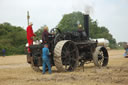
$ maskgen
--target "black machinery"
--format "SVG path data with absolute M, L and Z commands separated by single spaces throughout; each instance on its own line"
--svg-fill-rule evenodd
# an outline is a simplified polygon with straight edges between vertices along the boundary
M 99 67 L 106 66 L 108 64 L 109 56 L 106 48 L 102 46 L 97 46 L 97 41 L 93 41 L 89 39 L 89 15 L 83 15 L 84 17 L 84 30 L 80 32 L 78 31 L 68 32 L 64 33 L 59 30 L 59 28 L 55 28 L 50 31 L 51 32 L 56 32 L 55 35 L 49 35 L 49 42 L 48 40 L 49 48 L 51 53 L 50 57 L 51 65 L 56 67 L 58 70 L 59 71 L 72 71 L 78 66 L 83 66 L 85 63 L 93 61 L 95 65 Z M 41 57 L 42 53 L 43 44 L 39 44 L 41 45 L 32 45 L 30 46 L 31 54 L 29 54 L 27 55 L 27 59 L 28 63 L 30 63 L 33 69 L 37 71 L 38 69 L 39 71 L 39 67 L 42 66 L 42 61 Z

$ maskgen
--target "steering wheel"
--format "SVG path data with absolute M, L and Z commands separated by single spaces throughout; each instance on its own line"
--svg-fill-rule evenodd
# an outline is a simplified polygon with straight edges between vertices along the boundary
M 54 28 L 50 30 L 50 33 L 53 34 L 61 33 L 60 29 L 58 28 Z

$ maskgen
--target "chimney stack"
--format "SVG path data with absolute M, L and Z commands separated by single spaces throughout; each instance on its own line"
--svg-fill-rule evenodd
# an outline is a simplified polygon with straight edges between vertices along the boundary
M 89 38 L 89 14 L 83 14 L 84 18 L 84 27 L 88 40 Z

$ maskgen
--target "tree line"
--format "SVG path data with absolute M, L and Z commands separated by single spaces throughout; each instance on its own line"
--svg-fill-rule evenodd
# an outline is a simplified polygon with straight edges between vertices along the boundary
M 6 23 L 0 24 L 0 55 L 2 55 L 2 49 L 5 49 L 6 51 L 6 55 L 20 54 L 24 54 L 24 49 L 25 45 L 27 42 L 26 35 L 26 31 L 21 27 L 17 26 L 13 26 L 9 23 L 5 22 Z
M 116 43 L 116 39 L 114 38 L 113 37 L 111 33 L 109 32 L 108 28 L 104 27 L 106 26 L 100 26 L 102 27 L 98 26 L 98 25 L 97 21 L 92 19 L 91 18 L 90 16 L 89 23 L 89 33 L 90 31 L 89 35 L 90 33 L 90 38 L 95 39 L 100 38 L 104 38 L 108 40 L 109 40 L 110 44 L 110 46 L 109 44 L 110 48 L 116 48 L 117 47 Z M 63 31 L 73 31 L 74 29 L 74 31 L 78 29 L 78 24 L 82 24 L 80 25 L 84 26 L 84 17 L 82 13 L 80 12 L 72 12 L 74 13 L 66 14 L 64 15 L 62 19 L 58 25 L 58 29 L 59 28 Z
M 20 54 L 24 54 L 25 52 L 24 50 L 25 46 L 26 42 L 27 44 L 26 34 L 26 30 L 21 27 L 17 26 L 14 26 L 9 23 L 5 22 L 6 23 L 0 24 L 0 55 L 2 55 L 2 49 L 5 49 L 6 51 L 6 55 Z M 72 12 L 74 13 L 66 14 L 65 14 L 61 20 L 58 24 L 59 25 L 57 25 L 60 30 L 64 32 L 69 31 L 74 31 L 78 29 L 78 20 L 79 22 L 83 27 L 84 20 L 82 19 L 84 18 L 82 13 L 80 12 Z M 89 24 L 90 30 L 89 28 L 90 32 L 90 38 L 95 38 L 93 39 L 100 38 L 104 38 L 108 40 L 109 40 L 110 44 L 111 49 L 112 48 L 116 48 L 117 44 L 116 46 L 116 40 L 105 26 L 100 26 L 102 27 L 98 26 L 98 25 L 97 21 L 94 21 L 94 20 L 90 18 L 89 22 L 90 26 Z M 41 39 L 41 35 L 43 31 L 43 26 L 39 28 L 35 33 L 39 39 Z

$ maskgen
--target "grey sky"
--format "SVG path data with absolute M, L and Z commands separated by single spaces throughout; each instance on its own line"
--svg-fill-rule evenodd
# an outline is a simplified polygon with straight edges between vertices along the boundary
M 87 6 L 91 8 L 91 16 L 94 20 L 98 20 L 98 24 L 101 26 L 104 26 L 108 28 L 110 32 L 117 41 L 127 41 L 128 43 L 128 38 L 126 38 L 128 31 L 128 0 L 0 0 L 0 23 L 7 22 L 11 23 L 12 25 L 21 26 L 25 28 L 25 30 L 27 25 L 26 16 L 27 10 L 29 10 L 30 14 L 30 22 L 31 20 L 34 24 L 33 28 L 34 30 L 35 31 L 45 24 L 49 26 L 49 28 L 52 28 L 56 26 L 62 18 L 64 14 L 70 13 L 74 11 L 79 11 L 84 12 L 85 8 Z

